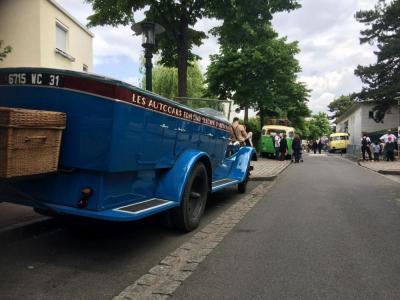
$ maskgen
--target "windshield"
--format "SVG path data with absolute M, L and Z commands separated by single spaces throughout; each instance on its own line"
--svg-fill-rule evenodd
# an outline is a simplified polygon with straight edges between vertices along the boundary
M 191 108 L 200 112 L 214 117 L 224 121 L 228 121 L 229 117 L 228 115 L 231 108 L 231 102 L 223 100 L 211 99 L 192 98 L 180 99 L 174 98 L 175 101 Z
M 288 134 L 286 135 L 290 138 L 293 138 L 294 136 L 294 132 L 292 131 L 290 131 L 287 133 L 286 130 L 280 129 L 266 129 L 268 130 L 263 129 L 262 131 L 262 135 L 268 135 L 275 136 L 276 134 Z
M 269 135 L 274 135 L 279 134 L 283 133 L 281 134 L 286 134 L 286 131 L 284 130 L 272 129 L 268 129 L 265 133 L 265 130 L 263 130 L 263 134 L 266 135 L 266 134 Z
M 337 141 L 344 140 L 348 140 L 348 136 L 333 136 L 335 137 L 330 137 L 330 141 Z
M 223 112 L 216 110 L 212 108 L 206 107 L 202 107 L 204 108 L 197 108 L 196 110 L 200 112 L 219 119 L 224 121 L 228 121 L 228 120 L 224 114 Z

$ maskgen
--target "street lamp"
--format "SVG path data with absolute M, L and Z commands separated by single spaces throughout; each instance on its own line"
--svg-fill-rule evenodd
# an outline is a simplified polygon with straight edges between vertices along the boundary
M 142 45 L 145 50 L 145 55 L 146 63 L 145 61 L 146 75 L 146 90 L 152 91 L 152 58 L 153 54 L 152 53 L 154 48 L 155 42 L 155 35 L 163 32 L 166 30 L 162 26 L 156 23 L 144 20 L 134 24 L 130 28 L 135 32 L 136 36 L 142 34 Z

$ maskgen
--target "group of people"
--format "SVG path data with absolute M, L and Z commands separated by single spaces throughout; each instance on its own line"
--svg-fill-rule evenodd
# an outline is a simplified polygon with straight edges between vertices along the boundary
M 324 146 L 322 139 L 317 140 L 309 141 L 307 145 L 307 152 L 310 152 L 311 150 L 316 154 L 318 150 L 319 155 L 320 154 Z
M 366 159 L 366 152 L 368 155 L 369 160 L 372 160 L 371 149 L 372 148 L 373 155 L 374 157 L 374 161 L 379 161 L 382 154 L 383 154 L 383 159 L 387 161 L 394 161 L 394 152 L 396 148 L 396 139 L 397 139 L 395 135 L 391 134 L 390 130 L 378 139 L 380 140 L 372 142 L 366 133 L 361 139 L 361 145 L 362 155 L 364 162 Z
M 278 134 L 279 133 L 274 133 L 270 135 L 272 136 L 275 149 L 275 159 L 283 161 L 286 157 L 288 153 L 288 145 L 287 138 L 286 134 L 282 133 Z M 295 135 L 292 142 L 292 148 L 293 152 L 294 162 L 297 163 L 301 160 L 301 149 L 302 151 L 301 139 L 296 135 Z
M 271 136 L 272 136 L 275 149 L 275 159 L 277 160 L 281 160 L 281 161 L 285 160 L 288 150 L 288 145 L 286 137 L 287 137 L 286 134 L 280 133 L 281 134 L 275 133 L 271 134 Z

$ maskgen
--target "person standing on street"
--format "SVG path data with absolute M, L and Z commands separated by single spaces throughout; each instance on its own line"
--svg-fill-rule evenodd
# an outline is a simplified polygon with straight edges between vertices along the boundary
M 316 140 L 314 140 L 312 144 L 312 148 L 315 155 L 316 154 L 318 146 L 318 144 Z
M 388 142 L 389 137 L 394 143 L 397 139 L 395 135 L 391 134 L 391 130 L 389 129 L 388 129 L 386 134 L 385 134 L 380 137 L 380 141 L 384 144 L 383 151 L 384 156 L 384 160 L 387 160 L 388 162 L 387 150 L 386 145 Z
M 294 161 L 295 163 L 299 163 L 300 159 L 301 147 L 301 141 L 297 134 L 295 136 L 292 142 L 292 146 L 294 158 L 295 159 Z
M 394 140 L 390 135 L 388 138 L 388 140 L 385 145 L 386 153 L 387 158 L 385 159 L 388 161 L 394 161 L 394 151 L 396 147 Z
M 366 153 L 367 151 L 370 162 L 372 159 L 372 157 L 370 148 L 371 140 L 365 133 L 361 140 L 362 150 L 362 154 L 363 160 L 364 162 L 366 160 L 365 155 L 365 151 Z
M 286 138 L 286 134 L 283 134 L 283 137 L 280 142 L 280 146 L 279 150 L 281 155 L 280 156 L 280 160 L 283 161 L 285 160 L 288 149 L 288 146 Z
M 275 156 L 275 159 L 278 160 L 279 160 L 280 156 L 280 146 L 281 138 L 279 134 L 277 132 L 274 137 Z
M 321 154 L 321 152 L 323 145 L 321 138 L 320 138 L 317 145 L 318 149 L 318 153 Z
M 372 143 L 372 148 L 374 157 L 374 161 L 379 161 L 379 157 L 381 149 L 381 147 L 379 143 L 379 142 L 375 141 L 377 142 Z

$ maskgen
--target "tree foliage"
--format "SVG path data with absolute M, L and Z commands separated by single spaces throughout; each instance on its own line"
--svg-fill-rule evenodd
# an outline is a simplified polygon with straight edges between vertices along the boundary
M 331 133 L 331 129 L 329 121 L 327 114 L 323 113 L 319 113 L 315 115 L 314 115 L 308 120 L 305 121 L 303 136 L 304 137 L 310 140 L 313 140 L 321 138 L 322 136 L 326 136 L 330 134 Z
M 153 92 L 168 98 L 173 99 L 178 97 L 178 73 L 177 68 L 170 67 L 166 67 L 158 63 L 157 63 L 153 70 L 152 77 L 153 75 Z M 193 62 L 188 69 L 188 83 L 187 96 L 193 98 L 199 98 L 203 96 L 204 92 L 204 78 L 200 68 L 197 62 Z M 144 75 L 142 78 L 142 86 L 146 86 L 146 79 Z
M 374 119 L 378 122 L 382 120 L 386 111 L 395 103 L 394 99 L 400 90 L 400 0 L 387 1 L 383 0 L 379 0 L 374 9 L 356 12 L 356 19 L 367 26 L 367 29 L 361 31 L 360 43 L 365 43 L 376 44 L 377 48 L 375 52 L 377 59 L 377 63 L 367 66 L 358 66 L 354 73 L 360 77 L 364 85 L 361 91 L 357 96 L 360 100 L 374 100 L 377 104 L 374 109 L 376 111 Z
M 342 115 L 345 112 L 353 105 L 354 101 L 353 101 L 351 96 L 345 96 L 343 95 L 330 102 L 328 106 L 329 110 L 329 112 L 333 114 L 330 117 L 329 115 L 329 119 L 335 119 Z
M 3 42 L 4 44 L 3 40 L 0 40 L 0 62 L 4 60 L 8 54 L 12 51 L 12 47 L 8 46 L 5 46 L 3 49 Z
M 116 26 L 120 24 L 127 25 L 134 22 L 133 13 L 141 9 L 145 9 L 145 15 L 148 20 L 155 21 L 163 26 L 166 30 L 164 33 L 158 36 L 155 50 L 162 50 L 161 55 L 161 63 L 166 66 L 178 68 L 178 76 L 179 96 L 186 97 L 186 81 L 188 61 L 192 61 L 198 58 L 192 51 L 194 45 L 199 46 L 206 36 L 205 32 L 193 29 L 198 20 L 207 17 L 211 17 L 222 20 L 226 20 L 225 24 L 231 23 L 232 15 L 244 13 L 247 17 L 251 17 L 255 19 L 266 20 L 271 18 L 272 13 L 291 9 L 298 6 L 297 0 L 254 0 L 250 1 L 226 0 L 217 1 L 209 0 L 184 0 L 180 1 L 160 0 L 85 0 L 93 5 L 94 14 L 89 17 L 89 25 L 93 26 L 100 25 L 109 25 Z
M 242 107 L 252 107 L 260 111 L 260 122 L 264 121 L 264 116 L 287 117 L 301 127 L 305 116 L 310 115 L 306 103 L 309 92 L 304 83 L 297 82 L 297 73 L 301 71 L 300 65 L 294 56 L 299 52 L 297 42 L 288 43 L 286 38 L 278 38 L 269 21 L 256 21 L 252 20 L 247 23 L 233 22 L 235 26 L 228 24 L 216 29 L 216 33 L 220 34 L 221 53 L 211 56 L 211 63 L 207 71 L 207 80 L 209 91 L 223 98 L 229 98 Z M 238 40 L 235 32 L 242 32 Z

